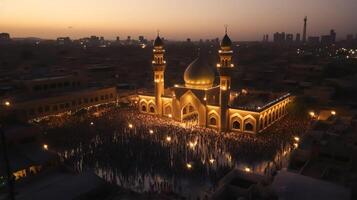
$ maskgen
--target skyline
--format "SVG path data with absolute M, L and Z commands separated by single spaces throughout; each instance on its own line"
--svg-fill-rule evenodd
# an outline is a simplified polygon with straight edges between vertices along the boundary
M 158 0 L 150 1 L 138 0 L 124 0 L 120 1 L 110 0 L 104 0 L 98 3 L 94 0 L 78 0 L 74 2 L 67 0 L 54 0 L 50 1 L 42 0 L 33 0 L 29 1 L 19 0 L 0 0 L 0 32 L 8 32 L 14 37 L 39 37 L 47 39 L 54 39 L 61 36 L 68 36 L 75 39 L 92 35 L 103 36 L 107 39 L 114 39 L 117 35 L 122 39 L 129 35 L 133 38 L 143 35 L 150 40 L 156 36 L 156 30 L 160 30 L 162 36 L 171 40 L 184 40 L 189 37 L 194 40 L 221 37 L 224 33 L 224 24 L 228 24 L 230 37 L 236 41 L 244 41 L 261 40 L 264 34 L 269 34 L 271 39 L 274 32 L 298 33 L 302 34 L 304 17 L 308 15 L 307 36 L 318 36 L 328 34 L 331 28 L 336 30 L 338 39 L 344 38 L 348 34 L 357 34 L 357 27 L 353 26 L 356 14 L 357 4 L 352 0 L 317 0 L 311 1 L 305 0 L 289 2 L 285 0 L 269 0 L 262 2 L 258 0 L 227 0 L 223 1 L 203 0 L 190 1 L 186 0 Z

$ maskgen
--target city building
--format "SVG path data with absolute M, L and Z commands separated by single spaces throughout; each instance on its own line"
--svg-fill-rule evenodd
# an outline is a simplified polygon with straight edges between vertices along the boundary
M 298 43 L 300 43 L 301 39 L 300 37 L 300 33 L 297 33 L 296 36 L 296 40 L 294 40 Z
M 14 113 L 22 119 L 30 119 L 63 113 L 82 109 L 103 104 L 116 103 L 117 93 L 116 87 L 95 85 L 89 85 L 83 77 L 72 74 L 68 74 L 66 75 L 60 75 L 44 77 L 33 77 L 28 79 L 16 81 L 16 86 L 22 90 L 14 92 L 2 97 L 1 101 L 2 105 L 7 105 L 1 107 L 3 113 Z
M 10 36 L 10 34 L 8 33 L 0 33 L 0 43 L 4 43 L 9 42 L 11 41 Z
M 287 113 L 287 106 L 294 98 L 288 93 L 257 92 L 244 90 L 240 91 L 233 91 L 231 87 L 231 74 L 234 67 L 232 60 L 233 53 L 232 46 L 232 42 L 228 36 L 227 31 L 222 40 L 218 53 L 220 58 L 216 68 L 219 74 L 219 84 L 214 85 L 215 74 L 214 67 L 208 65 L 203 52 L 187 67 L 184 73 L 184 85 L 177 84 L 172 87 L 164 88 L 165 81 L 164 77 L 166 65 L 164 58 L 165 51 L 163 42 L 159 35 L 154 41 L 153 58 L 152 64 L 154 73 L 154 80 L 155 88 L 153 93 L 143 93 L 139 95 L 138 109 L 142 112 L 170 118 L 182 122 L 189 122 L 200 126 L 213 128 L 222 131 L 237 131 L 251 133 L 256 133 L 261 131 L 280 119 Z
M 56 41 L 57 43 L 57 45 L 67 45 L 71 44 L 71 39 L 68 37 L 58 37 Z
M 326 45 L 327 43 L 327 45 L 330 44 L 334 44 L 336 40 L 336 33 L 333 29 L 331 30 L 329 35 L 322 35 L 321 38 L 321 43 Z
M 280 32 L 276 32 L 273 37 L 274 37 L 274 42 L 284 42 L 286 38 L 285 37 L 285 32 L 279 33 Z
M 286 42 L 292 43 L 293 41 L 293 34 L 287 34 L 286 37 Z
M 309 36 L 308 39 L 308 43 L 313 44 L 319 44 L 320 42 L 320 38 L 317 36 Z

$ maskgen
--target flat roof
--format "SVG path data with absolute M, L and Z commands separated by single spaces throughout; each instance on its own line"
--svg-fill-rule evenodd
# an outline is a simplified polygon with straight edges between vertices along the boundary
M 280 200 L 302 200 L 300 199 L 309 200 L 315 200 L 319 199 L 330 200 L 349 200 L 351 197 L 351 193 L 350 189 L 328 182 L 312 178 L 298 174 L 286 171 L 280 171 L 275 177 L 272 186 L 275 191 L 279 197 Z

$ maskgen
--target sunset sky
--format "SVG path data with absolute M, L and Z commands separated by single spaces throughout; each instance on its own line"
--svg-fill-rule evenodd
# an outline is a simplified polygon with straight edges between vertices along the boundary
M 327 34 L 331 28 L 335 29 L 338 38 L 345 38 L 347 34 L 357 33 L 357 0 L 0 0 L 0 32 L 9 32 L 12 37 L 28 37 L 55 38 L 59 36 L 68 36 L 76 38 L 92 35 L 103 36 L 107 39 L 112 39 L 118 36 L 125 39 L 128 34 L 135 38 L 139 35 L 143 35 L 151 40 L 155 35 L 158 28 L 165 38 L 176 40 L 182 40 L 189 37 L 193 39 L 221 37 L 224 32 L 224 24 L 228 24 L 230 36 L 234 40 L 261 40 L 264 33 L 268 33 L 271 40 L 273 32 L 282 31 L 293 33 L 302 32 L 304 15 L 308 15 L 308 35 L 316 35 Z

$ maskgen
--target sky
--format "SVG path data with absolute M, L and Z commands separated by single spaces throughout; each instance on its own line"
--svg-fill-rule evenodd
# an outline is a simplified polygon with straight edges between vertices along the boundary
M 357 34 L 357 0 L 0 0 L 0 32 L 8 32 L 13 37 L 38 37 L 52 39 L 61 36 L 69 36 L 74 39 L 92 35 L 103 36 L 107 39 L 113 39 L 117 36 L 123 39 L 130 35 L 135 38 L 142 34 L 149 39 L 153 39 L 159 29 L 162 36 L 172 40 L 184 40 L 189 37 L 194 40 L 201 39 L 222 37 L 224 33 L 224 25 L 227 24 L 230 37 L 236 41 L 243 41 L 262 40 L 263 34 L 269 34 L 270 40 L 274 32 L 302 33 L 304 15 L 308 16 L 308 36 L 317 36 L 329 33 L 330 29 L 335 29 L 338 38 L 345 38 L 347 34 Z

